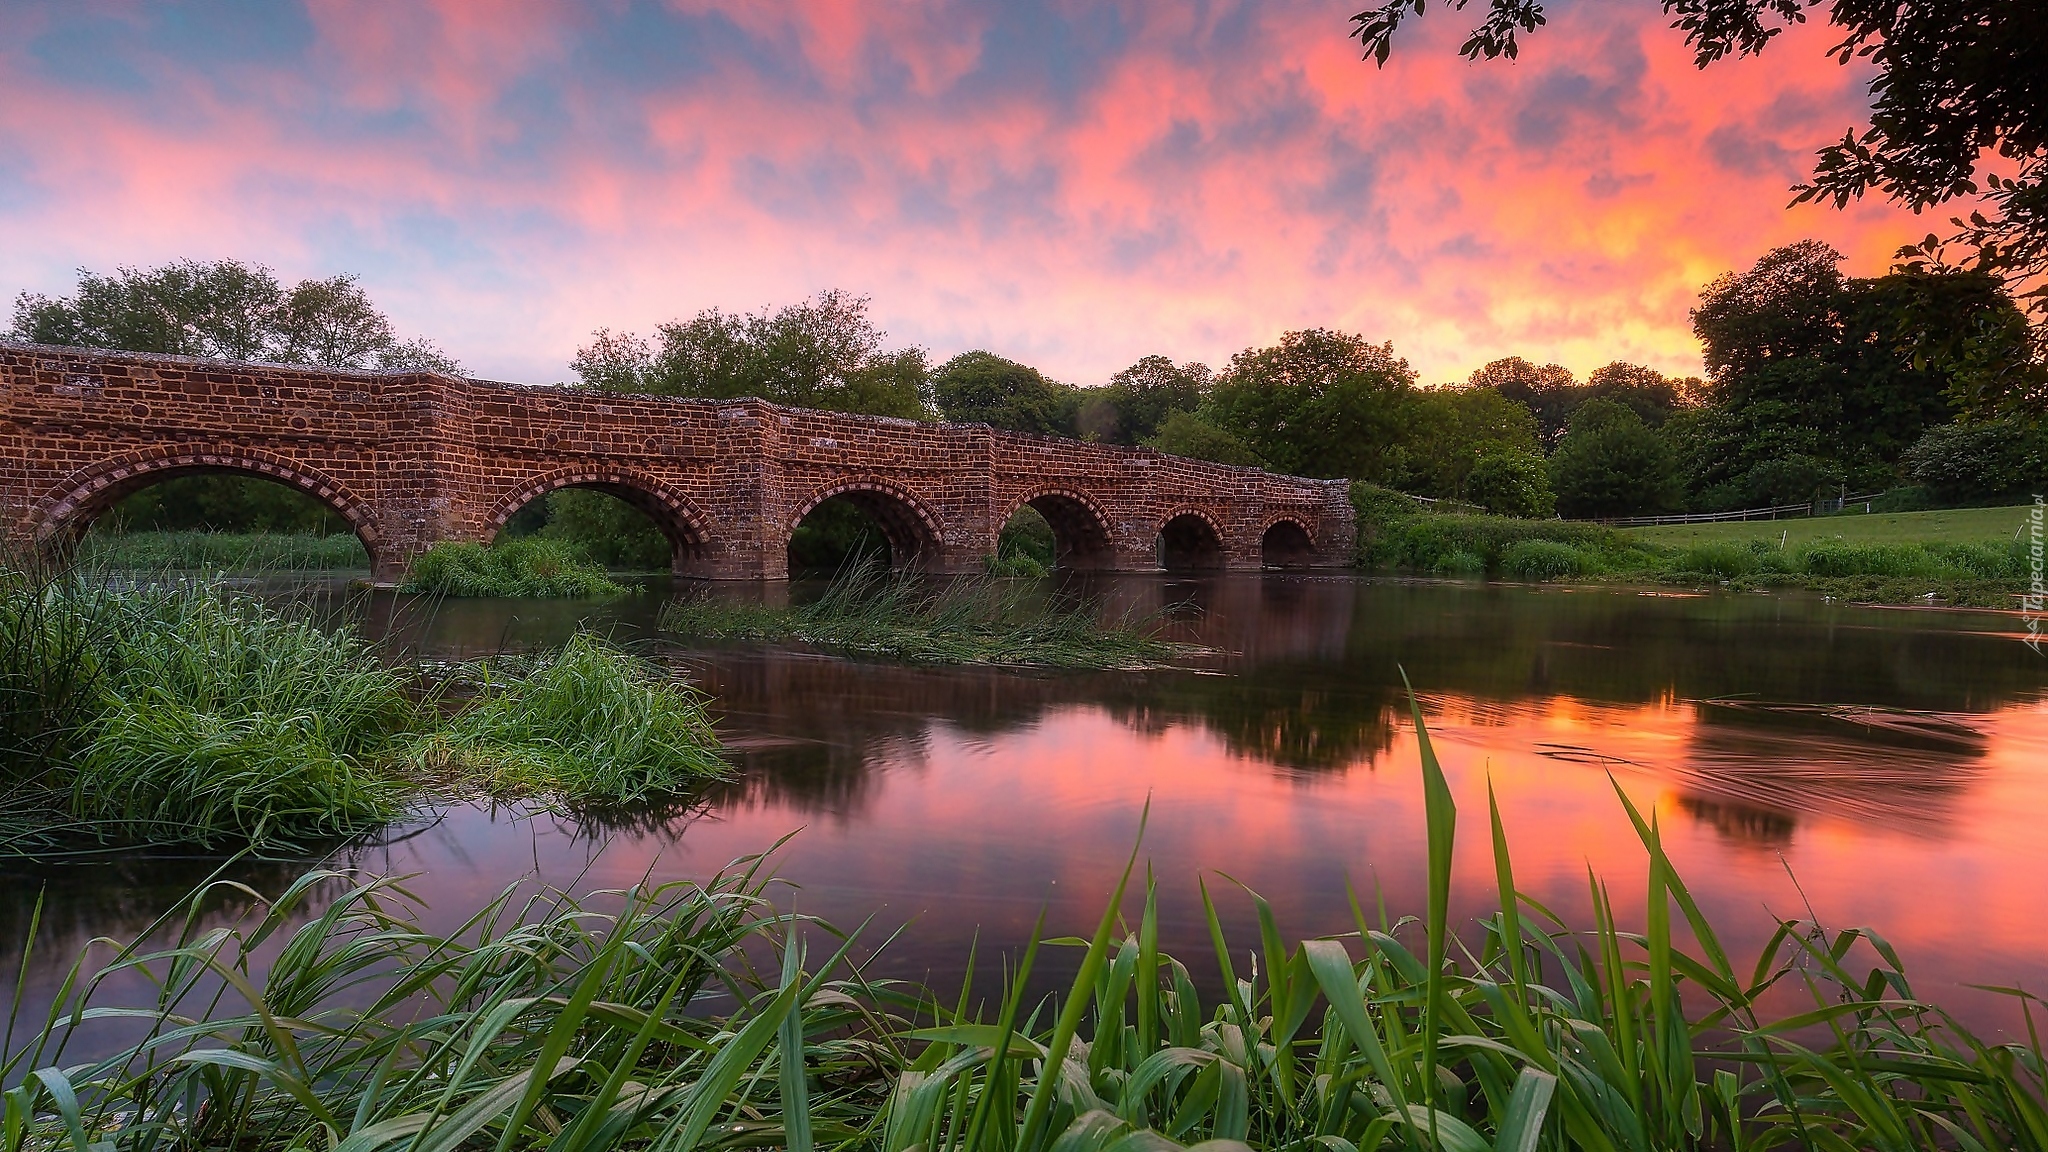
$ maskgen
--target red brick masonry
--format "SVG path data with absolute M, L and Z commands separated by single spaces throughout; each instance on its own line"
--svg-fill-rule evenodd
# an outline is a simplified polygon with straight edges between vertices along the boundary
M 1121 569 L 1155 569 L 1163 548 L 1169 562 L 1247 568 L 1271 562 L 1341 565 L 1349 561 L 1355 525 L 1345 482 L 1295 478 L 1132 449 L 997 431 L 983 425 L 934 424 L 790 408 L 750 399 L 719 401 L 638 396 L 462 379 L 424 373 L 355 373 L 0 342 L 0 533 L 12 548 L 61 546 L 116 501 L 141 488 L 182 473 L 241 472 L 295 485 L 337 510 L 363 539 L 378 580 L 397 580 L 413 556 L 439 540 L 490 541 L 519 507 L 556 487 L 581 486 L 611 492 L 649 513 L 671 538 L 677 573 L 718 578 L 779 578 L 786 574 L 785 548 L 793 527 L 820 501 L 839 495 L 865 508 L 884 526 L 898 561 L 946 572 L 978 569 L 1010 514 L 1028 502 L 1053 524 L 1064 564 Z

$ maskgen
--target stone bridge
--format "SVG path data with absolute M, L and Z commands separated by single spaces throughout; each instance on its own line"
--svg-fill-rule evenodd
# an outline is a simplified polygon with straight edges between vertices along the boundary
M 983 425 L 947 425 L 789 408 L 751 399 L 721 401 L 623 395 L 571 388 L 524 386 L 422 373 L 356 373 L 0 342 L 0 533 L 11 548 L 60 549 L 121 498 L 164 479 L 198 473 L 242 473 L 293 486 L 333 508 L 362 539 L 379 582 L 399 580 L 414 556 L 439 541 L 491 541 L 519 508 L 557 488 L 582 487 L 613 494 L 645 512 L 669 538 L 678 575 L 743 579 L 784 578 L 789 535 L 813 507 L 837 497 L 858 506 L 882 526 L 895 563 L 943 573 L 979 570 L 1010 515 L 1028 503 L 1053 526 L 1060 565 L 1106 569 L 1243 568 L 1348 564 L 1355 525 L 1344 482 L 1295 478 L 1132 449 L 998 431 Z

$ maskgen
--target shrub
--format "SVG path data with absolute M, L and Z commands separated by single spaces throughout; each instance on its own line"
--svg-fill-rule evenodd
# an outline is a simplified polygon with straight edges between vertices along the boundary
M 1932 553 L 1916 545 L 1851 543 L 1840 541 L 1819 541 L 1806 546 L 1798 552 L 1798 569 L 1809 575 L 1825 577 L 1867 576 L 1905 577 L 1937 574 L 1941 566 Z
M 1756 550 L 1739 544 L 1715 542 L 1692 546 L 1681 553 L 1676 562 L 1678 572 L 1710 574 L 1723 579 L 1733 579 L 1751 574 L 1758 569 L 1760 558 Z
M 1502 552 L 1499 568 L 1506 574 L 1521 580 L 1553 581 L 1587 574 L 1594 569 L 1587 557 L 1576 548 L 1558 541 L 1533 539 L 1516 542 Z
M 2021 541 L 2014 541 L 2006 544 L 1939 544 L 1927 546 L 1928 551 L 1945 567 L 1972 576 L 1990 579 L 2025 579 L 2031 572 L 2030 557 Z
M 1663 512 L 1680 506 L 1684 484 L 1676 457 L 1659 433 L 1647 427 L 1634 411 L 1614 400 L 1590 399 L 1573 413 L 1570 427 L 1548 465 L 1558 511 L 1570 517 L 1608 517 Z
M 1454 550 L 1445 554 L 1433 563 L 1430 570 L 1433 575 L 1456 577 L 1471 577 L 1484 576 L 1488 568 L 1483 557 L 1465 550 Z
M 495 794 L 557 793 L 574 804 L 626 804 L 678 795 L 725 772 L 717 738 L 699 695 L 650 664 L 589 635 L 579 634 L 557 653 L 543 659 L 513 662 L 506 676 L 489 669 L 476 700 L 413 750 L 416 763 L 477 776 Z
M 1390 523 L 1364 552 L 1363 561 L 1376 566 L 1431 572 L 1439 571 L 1453 552 L 1464 552 L 1480 558 L 1489 570 L 1501 570 L 1505 551 L 1524 540 L 1547 540 L 1573 547 L 1595 569 L 1611 571 L 1647 570 L 1657 565 L 1659 555 L 1620 531 L 1596 524 L 1527 520 L 1492 516 L 1431 514 L 1409 517 Z
M 1548 517 L 1555 511 L 1556 503 L 1545 462 L 1540 455 L 1529 451 L 1503 451 L 1483 456 L 1476 462 L 1466 481 L 1466 498 L 1495 515 L 1528 518 Z
M 602 568 L 591 562 L 579 549 L 558 540 L 527 538 L 501 542 L 488 548 L 474 543 L 438 543 L 415 560 L 402 591 L 469 597 L 584 598 L 623 594 L 628 590 L 610 580 Z
M 2038 491 L 2048 484 L 2048 428 L 2011 419 L 1964 424 L 1954 423 L 1929 428 L 1903 455 L 1900 466 L 1907 475 L 1945 501 L 1986 501 Z

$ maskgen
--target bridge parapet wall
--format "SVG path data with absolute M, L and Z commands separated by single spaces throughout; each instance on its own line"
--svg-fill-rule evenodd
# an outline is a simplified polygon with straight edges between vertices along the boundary
M 161 479 L 194 472 L 243 471 L 299 487 L 339 511 L 363 538 L 379 580 L 396 579 L 417 553 L 440 540 L 491 540 L 518 506 L 562 485 L 598 488 L 630 500 L 670 533 L 679 572 L 713 577 L 774 578 L 785 575 L 788 536 L 814 505 L 835 496 L 857 503 L 880 520 L 898 558 L 937 571 L 977 570 L 993 552 L 1001 526 L 1026 502 L 1053 522 L 1066 563 L 1107 568 L 1152 568 L 1170 520 L 1214 544 L 1206 560 L 1225 567 L 1259 567 L 1263 533 L 1284 519 L 1305 531 L 1315 564 L 1348 564 L 1354 524 L 1344 482 L 1298 479 L 1133 449 L 995 431 L 984 425 L 945 425 L 790 408 L 759 401 L 645 397 L 404 373 L 351 373 L 0 342 L 0 530 L 16 547 L 61 544 L 121 497 Z

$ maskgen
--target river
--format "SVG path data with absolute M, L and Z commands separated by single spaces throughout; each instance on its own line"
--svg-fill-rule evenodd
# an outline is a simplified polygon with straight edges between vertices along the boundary
M 1500 801 L 1521 889 L 1575 923 L 1589 921 L 1588 870 L 1606 881 L 1622 922 L 1643 918 L 1645 860 L 1614 787 L 1655 816 L 1682 875 L 1743 966 L 1782 916 L 1873 927 L 1901 951 L 1920 991 L 1989 1029 L 2013 1025 L 2009 1001 L 1961 987 L 1968 983 L 2048 985 L 2048 665 L 2010 614 L 1852 607 L 1801 595 L 1677 594 L 1270 574 L 1199 579 L 1111 577 L 1081 586 L 1117 611 L 1164 612 L 1172 635 L 1216 650 L 1169 671 L 1087 674 L 909 668 L 752 647 L 668 653 L 710 696 L 739 774 L 693 808 L 603 828 L 481 804 L 452 807 L 340 852 L 326 863 L 410 875 L 430 923 L 446 927 L 520 879 L 583 890 L 708 875 L 735 858 L 771 849 L 797 909 L 890 941 L 868 972 L 956 985 L 972 945 L 986 970 L 1023 941 L 1043 909 L 1051 934 L 1087 933 L 1149 813 L 1139 854 L 1159 880 L 1163 946 L 1209 968 L 1197 880 L 1206 880 L 1239 947 L 1255 947 L 1255 921 L 1239 883 L 1266 897 L 1290 938 L 1351 930 L 1353 893 L 1369 915 L 1419 913 L 1424 877 L 1421 786 L 1404 670 L 1460 805 L 1453 908 L 1469 917 L 1495 900 L 1486 813 L 1489 785 Z M 0 937 L 14 969 L 32 902 L 45 894 L 43 938 L 29 964 L 27 1003 L 45 1002 L 73 953 L 91 937 L 132 935 L 214 867 L 215 861 L 153 858 L 11 870 L 0 875 Z M 604 605 L 352 598 L 346 611 L 399 648 L 438 658 L 555 643 L 579 625 L 644 636 L 664 591 Z M 279 890 L 313 860 L 238 865 L 235 874 L 261 890 Z

